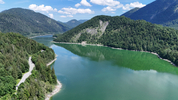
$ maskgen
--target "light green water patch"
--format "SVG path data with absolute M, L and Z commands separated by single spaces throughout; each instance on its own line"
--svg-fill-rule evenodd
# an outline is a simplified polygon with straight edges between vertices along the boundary
M 130 69 L 139 71 L 140 70 L 155 70 L 159 72 L 164 72 L 173 74 L 177 74 L 178 76 L 178 68 L 172 65 L 168 62 L 158 58 L 157 56 L 146 52 L 132 51 L 126 50 L 122 50 L 114 49 L 106 47 L 98 46 L 91 46 L 89 45 L 85 46 L 73 44 L 56 44 L 59 46 L 63 47 L 68 50 L 75 54 L 80 56 L 89 58 L 94 61 L 112 61 L 113 63 L 113 65 L 121 66 L 123 67 L 130 68 Z

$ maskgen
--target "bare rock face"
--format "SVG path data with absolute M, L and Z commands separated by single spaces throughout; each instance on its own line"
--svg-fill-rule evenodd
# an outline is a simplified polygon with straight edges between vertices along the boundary
M 74 42 L 78 42 L 76 41 L 80 38 L 81 34 L 85 33 L 90 34 L 92 35 L 90 36 L 96 35 L 98 39 L 99 38 L 102 36 L 106 29 L 109 24 L 109 22 L 108 21 L 104 22 L 101 20 L 99 20 L 99 26 L 94 28 L 88 28 L 84 29 L 79 33 L 72 38 L 73 43 Z

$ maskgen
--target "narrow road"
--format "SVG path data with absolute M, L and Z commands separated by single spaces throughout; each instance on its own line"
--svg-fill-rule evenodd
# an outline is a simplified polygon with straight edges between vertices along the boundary
M 31 73 L 33 69 L 35 66 L 33 62 L 32 63 L 31 58 L 30 56 L 28 61 L 29 67 L 29 72 L 25 73 L 20 81 L 16 87 L 16 90 L 18 90 L 18 85 L 19 87 L 21 83 L 25 82 L 25 80 L 33 73 Z

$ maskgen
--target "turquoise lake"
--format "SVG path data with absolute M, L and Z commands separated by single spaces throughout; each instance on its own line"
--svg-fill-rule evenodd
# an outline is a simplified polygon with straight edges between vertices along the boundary
M 43 36 L 34 38 L 33 39 L 48 46 L 52 48 L 58 56 L 56 62 L 51 66 L 54 66 L 56 75 L 58 79 L 62 84 L 62 88 L 60 92 L 53 96 L 52 100 L 178 100 L 178 68 L 172 65 L 167 62 L 160 59 L 156 56 L 149 53 L 123 50 L 119 50 L 106 47 L 89 46 L 85 46 L 70 44 L 53 44 L 51 41 L 53 40 L 51 36 Z

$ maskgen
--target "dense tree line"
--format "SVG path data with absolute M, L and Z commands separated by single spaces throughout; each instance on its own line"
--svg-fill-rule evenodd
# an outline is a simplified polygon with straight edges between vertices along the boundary
M 176 19 L 171 21 L 170 21 L 163 24 L 161 25 L 169 27 L 176 29 L 178 29 L 178 19 Z
M 14 99 L 12 98 L 26 100 L 21 98 L 21 96 L 25 95 L 28 95 L 24 93 L 32 93 L 31 89 L 32 91 L 35 88 L 39 89 L 37 88 L 43 89 L 42 85 L 50 88 L 53 86 L 50 84 L 56 84 L 56 77 L 54 71 L 55 70 L 50 68 L 52 67 L 47 67 L 46 64 L 55 58 L 55 54 L 53 50 L 42 44 L 38 43 L 35 41 L 27 38 L 19 34 L 13 33 L 9 33 L 3 34 L 5 33 L 0 33 L 0 98 L 12 99 Z M 31 59 L 35 59 L 35 57 L 39 57 L 36 60 L 38 61 L 34 61 L 37 68 L 39 67 L 38 62 L 40 66 L 42 61 L 42 67 L 41 65 L 42 71 L 39 70 L 35 68 L 31 77 L 29 77 L 27 82 L 25 82 L 22 86 L 20 85 L 21 88 L 17 91 L 17 95 L 14 95 L 15 91 L 16 81 L 17 79 L 21 79 L 23 73 L 27 72 L 29 69 L 28 61 L 29 57 L 30 54 L 33 58 Z M 43 92 L 50 90 L 47 88 L 43 88 L 46 90 L 39 94 L 44 96 L 38 96 L 38 94 L 33 94 L 35 95 L 34 97 L 40 98 L 44 98 L 45 93 Z M 27 98 L 25 99 L 33 98 L 31 94 L 27 96 L 26 96 Z M 33 83 L 35 84 L 31 84 L 31 82 Z
M 150 23 L 143 20 L 132 20 L 123 16 L 119 17 L 119 16 L 112 17 L 108 16 L 96 16 L 87 22 L 83 24 L 82 24 L 75 28 L 67 32 L 62 35 L 58 35 L 58 36 L 55 40 L 55 41 L 62 42 L 73 42 L 73 37 L 74 37 L 83 30 L 87 28 L 90 28 L 99 27 L 99 20 L 106 21 L 110 22 L 109 23 L 104 33 L 99 39 L 94 37 L 97 37 L 97 33 L 96 35 L 92 35 L 88 33 L 87 34 L 85 33 L 81 34 L 81 35 L 77 42 L 86 41 L 88 42 L 86 43 L 102 44 L 106 46 L 108 46 L 117 48 L 121 48 L 131 50 L 146 51 L 155 52 L 159 54 L 162 58 L 171 60 L 171 61 L 177 65 L 178 65 L 178 30 L 173 29 Z

